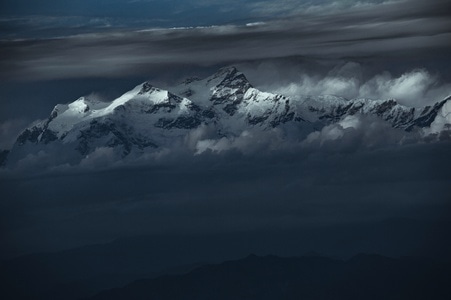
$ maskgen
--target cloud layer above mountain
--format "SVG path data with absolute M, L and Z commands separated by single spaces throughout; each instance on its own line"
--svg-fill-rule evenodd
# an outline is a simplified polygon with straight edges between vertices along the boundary
M 324 57 L 328 58 L 398 56 L 435 55 L 447 52 L 451 38 L 451 22 L 447 13 L 448 1 L 435 0 L 427 5 L 420 1 L 390 2 L 372 6 L 356 6 L 348 10 L 323 13 L 306 12 L 283 20 L 276 20 L 250 25 L 229 25 L 199 28 L 161 29 L 138 31 L 123 30 L 109 33 L 89 34 L 43 40 L 3 41 L 0 65 L 2 70 L 1 78 L 41 79 L 104 76 L 122 76 L 145 72 L 150 69 L 157 70 L 169 66 L 199 66 L 235 63 L 241 61 L 298 56 Z

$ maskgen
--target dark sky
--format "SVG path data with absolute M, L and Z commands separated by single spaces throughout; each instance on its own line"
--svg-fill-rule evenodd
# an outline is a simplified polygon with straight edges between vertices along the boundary
M 104 100 L 110 100 L 147 79 L 164 88 L 190 75 L 208 76 L 222 66 L 234 64 L 247 75 L 252 84 L 260 89 L 288 94 L 336 94 L 347 97 L 396 98 L 404 105 L 422 106 L 431 104 L 451 94 L 451 33 L 450 2 L 445 0 L 365 1 L 206 1 L 202 0 L 174 1 L 49 1 L 6 0 L 0 3 L 0 148 L 9 148 L 20 131 L 34 120 L 46 118 L 57 103 L 68 103 L 83 95 L 94 94 Z M 131 166 L 113 163 L 104 158 L 73 167 L 64 166 L 42 172 L 47 160 L 38 153 L 31 154 L 29 160 L 39 161 L 37 169 L 0 173 L 2 256 L 61 249 L 107 241 L 120 237 L 143 234 L 236 232 L 290 228 L 306 232 L 304 228 L 349 225 L 355 229 L 364 224 L 379 224 L 388 220 L 408 220 L 405 224 L 419 222 L 448 223 L 451 193 L 449 187 L 450 145 L 447 139 L 437 143 L 410 141 L 398 145 L 399 131 L 389 131 L 385 125 L 371 119 L 359 130 L 346 132 L 341 140 L 317 141 L 306 147 L 270 139 L 262 145 L 255 146 L 256 139 L 243 144 L 242 148 L 218 155 L 206 154 L 194 158 L 183 151 L 170 154 L 162 160 L 151 160 Z M 342 250 L 352 254 L 361 250 L 380 251 L 356 230 Z M 395 252 L 404 241 L 385 245 L 386 253 L 405 255 L 419 253 L 407 247 Z M 416 237 L 416 245 L 425 245 L 435 240 L 433 235 Z M 267 144 L 281 146 L 278 151 L 266 153 Z M 312 244 L 309 250 L 317 250 L 319 244 Z
M 289 15 L 261 23 L 229 25 L 194 28 L 133 30 L 128 28 L 105 32 L 96 32 L 67 36 L 56 35 L 59 38 L 7 40 L 2 43 L 2 79 L 36 80 L 89 77 L 118 77 L 126 75 L 150 73 L 170 65 L 175 66 L 188 65 L 199 66 L 235 63 L 241 61 L 280 58 L 298 56 L 328 58 L 389 57 L 400 57 L 405 56 L 416 57 L 421 68 L 421 56 L 429 54 L 429 56 L 444 55 L 449 48 L 451 21 L 445 12 L 448 8 L 447 1 L 435 0 L 427 4 L 421 1 L 411 0 L 375 5 L 357 5 L 350 9 L 327 9 L 328 5 L 316 10 L 300 10 L 299 14 Z M 285 1 L 289 3 L 297 3 L 300 1 Z M 270 8 L 277 9 L 268 4 Z

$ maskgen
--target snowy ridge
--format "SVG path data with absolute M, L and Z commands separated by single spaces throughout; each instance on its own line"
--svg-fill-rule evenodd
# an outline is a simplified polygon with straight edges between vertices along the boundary
M 433 105 L 418 109 L 400 105 L 394 99 L 382 100 L 358 99 L 348 100 L 340 97 L 329 95 L 314 97 L 300 95 L 293 98 L 261 91 L 253 87 L 244 75 L 233 67 L 221 69 L 216 73 L 206 79 L 191 78 L 176 86 L 166 90 L 155 87 L 148 82 L 144 82 L 111 102 L 105 103 L 82 97 L 69 104 L 60 104 L 55 107 L 48 119 L 24 130 L 18 138 L 9 156 L 9 161 L 18 161 L 30 153 L 35 153 L 45 149 L 54 148 L 73 153 L 72 157 L 80 160 L 102 147 L 110 148 L 122 158 L 132 153 L 139 155 L 156 149 L 181 146 L 175 142 L 185 139 L 194 130 L 208 127 L 208 138 L 232 138 L 241 136 L 250 130 L 265 132 L 276 129 L 284 133 L 286 137 L 301 140 L 314 131 L 332 124 L 341 124 L 346 117 L 357 115 L 372 115 L 386 122 L 393 127 L 409 131 L 420 131 L 426 134 L 437 133 L 450 129 L 451 119 L 451 101 L 450 97 Z

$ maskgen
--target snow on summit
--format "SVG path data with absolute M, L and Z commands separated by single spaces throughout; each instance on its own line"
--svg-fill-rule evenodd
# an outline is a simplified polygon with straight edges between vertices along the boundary
M 445 99 L 431 106 L 420 108 L 412 108 L 401 105 L 393 99 L 384 100 L 356 99 L 349 100 L 331 95 L 313 97 L 300 95 L 294 99 L 286 96 L 261 91 L 253 87 L 244 74 L 233 67 L 221 69 L 211 76 L 203 79 L 191 78 L 178 85 L 167 90 L 156 87 L 149 82 L 144 82 L 110 102 L 102 102 L 82 97 L 69 104 L 60 104 L 55 107 L 48 119 L 25 129 L 18 138 L 8 158 L 8 164 L 17 163 L 32 153 L 60 150 L 65 152 L 70 159 L 75 161 L 80 160 L 101 148 L 111 149 L 119 158 L 178 147 L 192 147 L 196 153 L 203 152 L 211 146 L 210 150 L 219 149 L 217 145 L 224 144 L 226 140 L 245 139 L 252 137 L 252 132 L 270 133 L 276 130 L 283 138 L 301 141 L 312 133 L 334 124 L 345 130 L 350 120 L 359 125 L 358 115 L 367 115 L 376 118 L 392 127 L 409 132 L 415 131 L 427 134 L 449 131 L 451 122 L 451 98 Z

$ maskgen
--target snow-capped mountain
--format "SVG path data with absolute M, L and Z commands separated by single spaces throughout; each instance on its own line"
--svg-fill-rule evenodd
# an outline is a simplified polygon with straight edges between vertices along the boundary
M 57 157 L 62 163 L 66 160 L 80 160 L 101 147 L 111 148 L 119 157 L 125 157 L 133 153 L 137 155 L 167 147 L 179 147 L 189 133 L 199 128 L 209 128 L 208 133 L 212 138 L 235 137 L 248 130 L 270 131 L 276 128 L 286 134 L 288 138 L 303 139 L 308 134 L 325 126 L 336 123 L 348 116 L 358 114 L 375 116 L 397 128 L 408 131 L 421 130 L 430 133 L 436 133 L 448 128 L 451 123 L 451 97 L 425 108 L 411 108 L 398 104 L 395 99 L 383 100 L 357 99 L 349 100 L 340 97 L 328 95 L 313 97 L 300 95 L 293 98 L 261 91 L 253 87 L 244 74 L 233 67 L 220 69 L 216 74 L 204 79 L 191 78 L 176 86 L 166 90 L 155 87 L 148 82 L 143 83 L 111 102 L 100 102 L 84 96 L 71 103 L 57 105 L 46 120 L 33 125 L 22 131 L 8 157 L 8 162 L 18 162 L 30 153 L 38 153 L 52 149 L 62 154 Z

